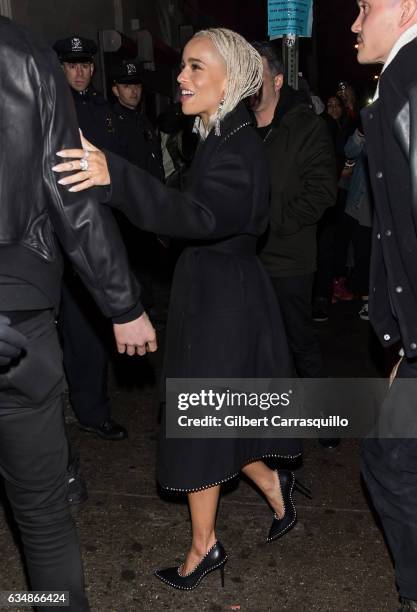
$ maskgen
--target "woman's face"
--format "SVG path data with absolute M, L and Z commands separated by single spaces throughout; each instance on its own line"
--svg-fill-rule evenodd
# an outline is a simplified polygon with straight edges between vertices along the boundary
M 180 73 L 177 79 L 180 86 L 180 98 L 183 113 L 187 115 L 199 115 L 206 127 L 211 116 L 215 114 L 221 101 L 224 97 L 226 86 L 226 66 L 221 56 L 209 38 L 202 36 L 191 39 L 184 49 Z
M 341 103 L 337 98 L 333 97 L 330 97 L 327 103 L 327 112 L 333 119 L 338 120 L 340 119 L 343 113 L 343 109 Z

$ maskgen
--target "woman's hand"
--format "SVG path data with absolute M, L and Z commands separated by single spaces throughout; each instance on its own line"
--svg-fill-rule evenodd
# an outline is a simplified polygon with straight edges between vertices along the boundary
M 96 186 L 100 186 L 109 185 L 111 182 L 105 155 L 85 138 L 80 131 L 82 145 L 83 149 L 66 149 L 55 153 L 62 158 L 70 158 L 71 161 L 60 163 L 54 166 L 52 170 L 57 173 L 75 170 L 78 171 L 61 179 L 57 182 L 62 185 L 74 185 L 68 190 L 72 192 L 78 192 Z

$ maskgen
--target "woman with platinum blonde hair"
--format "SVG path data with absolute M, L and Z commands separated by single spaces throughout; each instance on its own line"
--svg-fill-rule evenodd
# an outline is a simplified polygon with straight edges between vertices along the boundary
M 192 165 L 185 189 L 181 192 L 163 185 L 150 175 L 109 152 L 102 152 L 83 139 L 83 149 L 61 151 L 58 156 L 72 159 L 53 167 L 56 172 L 77 170 L 59 181 L 60 185 L 72 185 L 71 190 L 78 191 L 97 185 L 110 185 L 108 205 L 120 210 L 140 229 L 190 241 L 176 264 L 168 316 L 164 375 L 168 378 L 291 378 L 293 370 L 280 313 L 270 281 L 256 255 L 257 240 L 267 229 L 269 210 L 269 174 L 262 141 L 256 133 L 243 100 L 257 92 L 262 84 L 262 61 L 257 51 L 240 35 L 227 29 L 217 28 L 198 32 L 186 45 L 178 78 L 183 113 L 197 116 L 195 128 L 201 134 L 201 142 Z M 222 578 L 227 555 L 215 534 L 215 523 L 221 484 L 243 473 L 256 484 L 275 513 L 267 541 L 283 536 L 296 522 L 296 513 L 292 498 L 295 481 L 292 471 L 270 469 L 263 460 L 271 457 L 293 459 L 300 456 L 300 442 L 288 439 L 250 438 L 167 438 L 164 413 L 158 457 L 157 478 L 164 490 L 187 493 L 192 523 L 192 543 L 182 566 L 157 571 L 156 576 L 173 587 L 188 590 L 195 588 L 209 571 L 220 569 Z M 135 349 L 126 342 L 126 350 L 130 355 Z M 253 408 L 253 416 L 259 416 L 258 408 Z M 149 323 L 144 313 L 144 323 Z

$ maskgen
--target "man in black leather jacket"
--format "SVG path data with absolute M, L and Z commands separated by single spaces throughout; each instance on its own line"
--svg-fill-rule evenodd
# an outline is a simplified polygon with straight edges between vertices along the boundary
M 381 408 L 378 437 L 366 439 L 363 446 L 362 469 L 366 483 L 380 517 L 394 561 L 397 585 L 401 599 L 400 611 L 417 611 L 417 406 L 416 402 L 417 372 L 417 173 L 416 162 L 417 132 L 415 118 L 417 114 L 417 0 L 369 0 L 359 3 L 359 15 L 352 27 L 358 41 L 358 61 L 365 64 L 382 63 L 383 68 L 374 100 L 362 113 L 375 206 L 371 263 L 369 306 L 369 318 L 383 346 L 391 346 L 400 341 L 403 348 L 403 356 L 392 372 L 390 390 Z M 372 608 L 371 602 L 366 601 L 365 607 Z
M 82 566 L 76 533 L 66 499 L 68 451 L 64 426 L 62 397 L 63 385 L 62 356 L 56 333 L 55 318 L 60 297 L 62 265 L 58 240 L 105 315 L 112 319 L 118 350 L 130 355 L 156 349 L 155 333 L 140 302 L 139 288 L 130 273 L 122 242 L 111 213 L 98 204 L 99 189 L 80 196 L 57 185 L 51 168 L 56 162 L 56 152 L 65 147 L 79 145 L 79 134 L 73 105 L 64 76 L 53 52 L 37 41 L 24 29 L 0 16 L 0 126 L 0 309 L 2 341 L 12 347 L 2 346 L 3 364 L 0 368 L 0 472 L 4 479 L 6 490 L 22 539 L 31 588 L 38 591 L 70 591 L 69 610 L 78 612 L 90 609 L 84 591 Z M 26 339 L 23 351 L 7 364 L 8 359 L 20 349 L 21 336 L 11 333 L 7 321 Z

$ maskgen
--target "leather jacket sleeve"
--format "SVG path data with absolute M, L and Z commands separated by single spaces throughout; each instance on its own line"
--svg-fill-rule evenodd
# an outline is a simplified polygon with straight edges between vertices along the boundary
M 411 119 L 417 117 L 417 83 L 410 88 L 408 95 L 408 101 L 398 114 L 394 123 L 394 133 L 401 148 L 409 163 L 410 169 L 410 174 L 412 193 L 412 212 L 414 221 L 414 225 L 417 232 L 417 121 Z
M 137 283 L 130 271 L 126 252 L 115 219 L 108 208 L 99 204 L 104 189 L 95 188 L 79 193 L 72 193 L 57 183 L 57 177 L 51 168 L 60 160 L 56 156 L 56 152 L 65 148 L 81 148 L 75 110 L 68 86 L 59 65 L 52 56 L 45 54 L 38 58 L 39 82 L 39 101 L 44 142 L 38 144 L 43 153 L 43 175 L 46 191 L 49 195 L 49 214 L 54 228 L 62 247 L 105 316 L 112 318 L 114 322 L 126 322 L 140 316 L 144 310 L 139 301 L 140 290 Z

